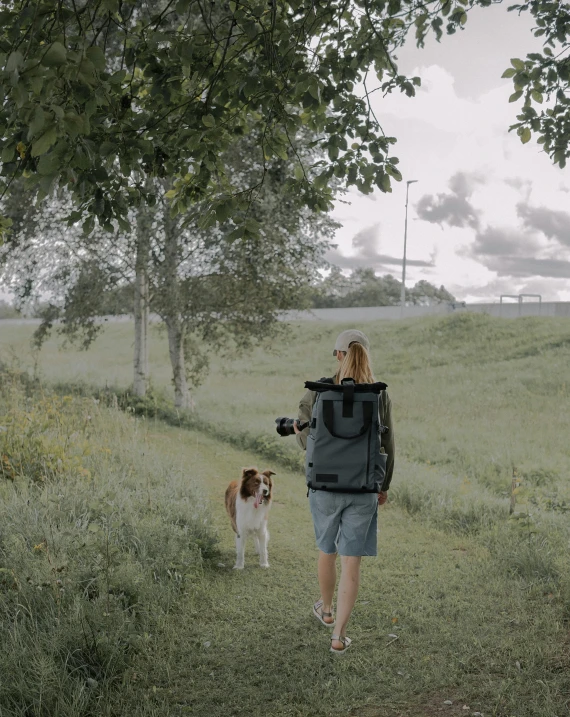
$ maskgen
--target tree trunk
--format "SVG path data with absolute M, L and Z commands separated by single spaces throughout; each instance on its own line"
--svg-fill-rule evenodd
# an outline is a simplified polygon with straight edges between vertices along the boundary
M 192 401 L 186 378 L 186 369 L 184 348 L 185 328 L 181 315 L 182 302 L 180 292 L 179 264 L 181 260 L 180 253 L 179 230 L 176 222 L 166 211 L 163 219 L 164 241 L 164 260 L 162 264 L 162 279 L 163 283 L 161 293 L 162 315 L 167 328 L 169 351 L 173 375 L 175 407 L 181 409 L 188 409 L 192 407 Z
M 134 368 L 133 389 L 134 394 L 141 397 L 145 396 L 148 387 L 149 375 L 148 333 L 149 313 L 149 281 L 148 274 L 150 233 L 150 221 L 146 207 L 139 212 L 137 219 L 137 234 L 135 268 L 134 303 L 134 312 L 135 334 L 133 368 Z
M 135 328 L 133 393 L 138 396 L 145 397 L 148 386 L 149 358 L 148 351 L 148 322 L 149 318 L 148 293 L 148 276 L 146 267 L 141 269 L 137 266 L 134 291 L 134 316 Z
M 187 384 L 186 375 L 184 349 L 184 334 L 179 322 L 175 320 L 170 320 L 166 322 L 168 337 L 169 351 L 173 374 L 174 394 L 174 403 L 176 408 L 183 409 L 188 409 L 192 407 L 191 399 Z

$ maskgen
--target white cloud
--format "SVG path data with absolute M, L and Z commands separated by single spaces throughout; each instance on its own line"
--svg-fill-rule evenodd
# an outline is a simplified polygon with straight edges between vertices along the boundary
M 516 206 L 521 204 L 561 211 L 568 210 L 568 191 L 560 171 L 534 143 L 522 145 L 515 133 L 509 133 L 508 128 L 516 119 L 517 106 L 509 103 L 510 81 L 503 80 L 477 97 L 459 96 L 452 69 L 433 65 L 417 68 L 413 73 L 422 76 L 422 87 L 415 98 L 398 95 L 384 97 L 374 95 L 374 108 L 387 135 L 396 136 L 399 140 L 392 153 L 399 157 L 404 181 L 395 185 L 392 194 L 376 193 L 377 201 L 373 203 L 352 190 L 344 198 L 352 203 L 349 213 L 344 205 L 336 216 L 343 224 L 336 237 L 341 253 L 351 254 L 351 239 L 364 228 L 382 222 L 381 253 L 402 256 L 404 229 L 405 181 L 411 179 L 420 180 L 410 187 L 407 257 L 428 262 L 435 254 L 435 265 L 431 267 L 409 267 L 407 274 L 409 284 L 423 279 L 446 286 L 461 299 L 478 296 L 478 300 L 494 300 L 501 293 L 516 293 L 532 283 L 533 279 L 505 276 L 491 269 L 492 263 L 470 252 L 475 243 L 477 232 L 499 227 L 515 236 L 528 233 Z M 474 174 L 481 180 L 472 184 L 469 203 L 479 219 L 464 227 L 432 224 L 418 219 L 414 210 L 422 196 L 451 195 L 450 180 L 459 173 Z M 543 291 L 552 299 L 570 296 L 570 280 L 536 278 Z M 542 233 L 534 232 L 532 238 L 538 248 L 535 253 L 529 248 L 528 265 L 533 266 L 531 259 L 552 259 L 553 244 Z M 558 260 L 570 259 L 565 252 L 558 251 Z M 546 264 L 535 264 L 542 271 Z M 506 260 L 501 266 L 510 266 Z

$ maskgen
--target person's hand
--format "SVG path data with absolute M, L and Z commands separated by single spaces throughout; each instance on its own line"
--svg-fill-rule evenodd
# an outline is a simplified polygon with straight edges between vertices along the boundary
M 301 432 L 298 427 L 298 422 L 296 419 L 293 424 L 293 429 L 294 427 L 295 434 L 297 434 L 301 433 Z
M 387 491 L 381 491 L 378 495 L 378 503 L 380 506 L 385 504 L 387 501 L 388 495 Z

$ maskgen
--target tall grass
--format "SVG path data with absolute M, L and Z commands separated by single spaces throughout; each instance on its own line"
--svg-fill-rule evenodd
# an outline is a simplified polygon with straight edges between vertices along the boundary
M 0 374 L 0 499 L 2 506 L 0 536 L 0 714 L 73 717 L 101 714 L 109 692 L 118 687 L 134 656 L 144 649 L 157 620 L 173 608 L 193 583 L 201 582 L 205 563 L 216 554 L 216 540 L 205 506 L 186 476 L 147 449 L 145 427 L 119 411 L 102 407 L 93 399 L 34 392 L 14 375 Z
M 371 322 L 362 326 L 370 338 L 376 375 L 388 383 L 393 406 L 397 451 L 393 496 L 409 505 L 420 502 L 424 517 L 430 512 L 464 530 L 501 513 L 509 500 L 513 470 L 518 471 L 524 490 L 518 498 L 531 503 L 536 513 L 553 512 L 563 518 L 570 508 L 570 457 L 567 449 L 570 426 L 568 367 L 570 360 L 570 324 L 568 320 L 531 317 L 509 321 L 480 314 L 461 313 L 446 317 L 432 317 L 402 322 Z M 39 371 L 51 382 L 74 379 L 87 385 L 89 393 L 96 387 L 112 386 L 120 392 L 122 404 L 145 416 L 157 415 L 174 425 L 200 429 L 229 444 L 251 450 L 291 469 L 302 469 L 303 457 L 292 438 L 279 438 L 274 430 L 274 418 L 280 415 L 295 415 L 305 380 L 333 374 L 336 363 L 331 348 L 342 325 L 313 322 L 290 325 L 288 337 L 239 357 L 212 357 L 212 370 L 202 386 L 194 392 L 195 411 L 182 415 L 168 406 L 170 395 L 168 356 L 165 347 L 155 331 L 151 345 L 154 390 L 146 401 L 138 401 L 126 393 L 131 373 L 131 326 L 123 324 L 109 325 L 90 353 L 61 352 L 55 340 L 47 344 L 38 360 Z M 6 354 L 9 346 L 22 364 L 33 361 L 24 344 L 29 327 L 8 327 L 0 341 Z

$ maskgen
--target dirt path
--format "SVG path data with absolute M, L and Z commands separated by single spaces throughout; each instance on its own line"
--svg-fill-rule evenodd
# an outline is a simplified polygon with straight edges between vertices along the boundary
M 328 632 L 311 616 L 311 604 L 318 596 L 315 572 L 317 554 L 302 476 L 277 469 L 274 507 L 270 516 L 269 571 L 259 569 L 252 545 L 247 546 L 245 571 L 233 571 L 233 536 L 222 501 L 227 483 L 239 475 L 241 467 L 258 463 L 255 458 L 199 434 L 158 426 L 151 428 L 148 439 L 153 449 L 180 461 L 191 478 L 197 481 L 208 500 L 221 545 L 220 563 L 202 584 L 189 586 L 185 610 L 164 617 L 159 627 L 152 662 L 141 664 L 139 682 L 130 686 L 134 700 L 144 692 L 145 714 L 226 717 L 230 715 L 320 717 L 339 714 L 367 717 L 454 715 L 554 716 L 536 697 L 529 648 L 535 635 L 556 631 L 528 600 L 528 595 L 515 588 L 493 565 L 487 550 L 472 539 L 444 533 L 410 518 L 389 504 L 381 510 L 378 559 L 364 559 L 362 586 L 349 631 L 355 645 L 343 657 L 329 654 Z

